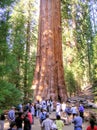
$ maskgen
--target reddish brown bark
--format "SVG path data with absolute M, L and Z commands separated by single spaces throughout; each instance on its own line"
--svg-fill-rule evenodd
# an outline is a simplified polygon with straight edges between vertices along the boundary
M 42 100 L 40 99 L 44 98 L 46 99 L 51 97 L 54 100 L 59 100 L 57 99 L 66 100 L 67 98 L 67 93 L 65 84 L 64 79 L 64 72 L 62 58 L 62 43 L 61 28 L 61 24 L 60 5 L 60 0 L 40 0 L 40 18 L 39 27 L 38 46 L 37 55 L 35 73 L 33 82 L 34 92 L 34 96 L 35 100 L 37 99 Z

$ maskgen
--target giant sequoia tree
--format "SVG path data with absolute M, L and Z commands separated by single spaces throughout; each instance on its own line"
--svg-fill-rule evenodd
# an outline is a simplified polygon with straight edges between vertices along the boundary
M 34 78 L 33 83 L 33 88 L 35 89 L 34 94 L 35 101 L 37 99 L 41 100 L 43 98 L 51 98 L 55 100 L 66 100 L 67 96 L 67 93 L 64 78 L 64 74 L 62 58 L 62 46 L 61 29 L 61 25 L 60 4 L 60 0 L 40 0 L 40 13 L 39 28 L 38 45 L 36 61 L 36 65 Z

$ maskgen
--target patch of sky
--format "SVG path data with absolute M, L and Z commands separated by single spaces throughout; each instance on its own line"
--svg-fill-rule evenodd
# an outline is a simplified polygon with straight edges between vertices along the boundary
M 92 27 L 94 34 L 97 30 L 97 1 L 93 0 L 90 0 L 92 1 L 88 2 L 89 9 L 90 11 L 90 15 Z

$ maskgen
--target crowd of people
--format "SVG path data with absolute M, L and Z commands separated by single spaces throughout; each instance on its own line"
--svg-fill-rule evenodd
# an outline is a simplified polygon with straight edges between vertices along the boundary
M 8 130 L 33 130 L 34 118 L 36 118 L 39 120 L 41 128 L 41 130 L 63 130 L 63 127 L 66 125 L 71 125 L 73 122 L 74 126 L 74 130 L 81 130 L 83 129 L 82 126 L 84 122 L 84 113 L 85 109 L 82 104 L 77 105 L 69 103 L 64 103 L 66 102 L 61 103 L 57 101 L 58 102 L 55 102 L 50 99 L 47 100 L 37 101 L 34 103 L 28 103 L 25 105 L 19 104 L 17 108 L 13 107 L 9 110 L 6 117 L 4 113 L 1 114 L 0 119 L 0 130 L 4 130 L 4 123 L 6 119 L 7 119 L 9 123 L 9 127 Z M 89 126 L 88 125 L 86 130 L 97 130 L 97 126 L 95 125 L 96 119 L 94 115 L 92 113 L 89 117 L 90 121 L 90 125 Z M 54 110 L 55 112 L 55 118 L 50 118 L 50 113 L 51 115 Z

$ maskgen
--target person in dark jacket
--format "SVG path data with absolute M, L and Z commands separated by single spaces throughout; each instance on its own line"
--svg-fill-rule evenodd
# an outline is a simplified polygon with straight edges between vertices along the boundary
M 31 126 L 30 121 L 27 114 L 26 114 L 24 118 L 24 130 L 31 130 Z
M 22 126 L 23 118 L 23 113 L 21 112 L 19 112 L 18 115 L 15 120 L 17 128 L 17 130 L 22 130 Z
M 10 123 L 10 128 L 7 130 L 17 130 L 16 122 L 14 121 Z

